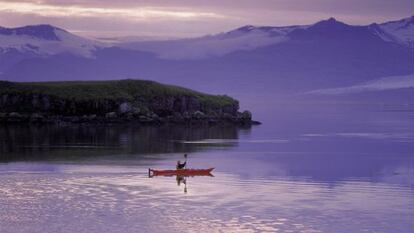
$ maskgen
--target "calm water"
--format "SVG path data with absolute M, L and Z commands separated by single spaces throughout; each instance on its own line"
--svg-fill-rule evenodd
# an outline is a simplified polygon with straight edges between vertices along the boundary
M 0 233 L 31 232 L 218 232 L 414 232 L 414 112 L 383 111 L 379 108 L 354 107 L 332 108 L 333 106 L 304 108 L 300 107 L 294 108 L 281 108 L 275 112 L 258 111 L 263 125 L 244 129 L 229 127 L 192 128 L 172 127 L 127 127 L 123 126 L 101 127 L 34 127 L 0 126 Z M 215 167 L 214 177 L 190 177 L 178 186 L 176 177 L 161 177 L 147 178 L 147 168 L 172 168 L 183 153 L 189 153 L 189 167 Z

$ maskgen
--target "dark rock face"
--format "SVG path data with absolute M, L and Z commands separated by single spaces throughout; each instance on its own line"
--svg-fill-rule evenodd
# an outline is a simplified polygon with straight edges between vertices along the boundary
M 236 100 L 234 103 L 222 106 L 218 105 L 206 104 L 192 96 L 158 96 L 148 100 L 138 98 L 134 100 L 121 99 L 117 100 L 112 99 L 86 100 L 64 99 L 41 94 L 4 94 L 0 96 L 0 122 L 18 122 L 41 123 L 115 123 L 130 122 L 142 124 L 161 124 L 165 123 L 182 124 L 205 123 L 213 124 L 218 123 L 227 123 L 244 125 L 253 123 L 251 113 L 247 111 L 242 113 L 238 112 L 239 104 Z

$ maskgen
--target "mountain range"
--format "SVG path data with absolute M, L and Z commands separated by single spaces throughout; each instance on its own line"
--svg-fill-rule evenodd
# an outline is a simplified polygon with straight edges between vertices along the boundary
M 75 35 L 63 29 L 49 25 L 37 25 L 14 28 L 0 28 L 0 80 L 23 81 L 77 80 L 95 80 L 137 78 L 154 80 L 188 87 L 215 93 L 227 93 L 242 99 L 252 99 L 264 96 L 288 96 L 297 93 L 310 93 L 314 95 L 333 94 L 329 90 L 358 86 L 384 79 L 397 80 L 414 78 L 414 16 L 402 19 L 378 24 L 362 25 L 349 25 L 332 18 L 309 25 L 301 25 L 281 27 L 261 26 L 246 26 L 227 32 L 195 38 L 158 41 L 103 42 Z M 336 94 L 347 94 L 368 90 L 363 88 L 352 92 L 340 91 Z M 411 90 L 413 86 L 403 86 L 398 88 Z M 385 88 L 368 91 L 386 91 Z

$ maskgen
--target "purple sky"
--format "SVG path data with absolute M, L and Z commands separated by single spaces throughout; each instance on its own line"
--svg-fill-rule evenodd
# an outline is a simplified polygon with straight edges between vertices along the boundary
M 163 37 L 185 37 L 225 31 L 247 24 L 260 25 L 272 25 L 277 26 L 297 24 L 309 24 L 332 16 L 342 21 L 352 24 L 368 24 L 372 22 L 380 22 L 407 17 L 414 14 L 414 0 L 281 0 L 190 0 L 89 0 L 0 0 L 0 26 L 12 27 L 33 24 L 47 23 L 62 27 L 78 34 L 100 37 L 123 36 L 129 35 L 138 36 Z

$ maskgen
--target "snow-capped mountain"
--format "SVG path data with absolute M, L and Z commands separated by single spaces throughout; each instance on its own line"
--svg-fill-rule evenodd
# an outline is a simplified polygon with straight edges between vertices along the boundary
M 70 33 L 62 29 L 48 25 L 35 25 L 33 26 L 28 26 L 16 28 L 6 28 L 0 27 L 0 54 L 5 54 L 11 52 L 27 53 L 32 55 L 37 55 L 45 57 L 62 53 L 70 53 L 72 54 L 91 58 L 96 49 L 105 46 L 103 43 L 81 37 Z
M 112 44 L 123 49 L 155 53 L 159 58 L 166 59 L 207 59 L 213 57 L 218 57 L 238 51 L 250 51 L 259 48 L 279 44 L 289 41 L 299 33 L 322 30 L 319 32 L 320 36 L 335 36 L 336 31 L 342 28 L 346 28 L 354 30 L 368 30 L 374 35 L 380 38 L 384 41 L 401 44 L 409 47 L 414 48 L 414 16 L 396 21 L 392 21 L 380 24 L 375 23 L 367 26 L 354 26 L 345 24 L 332 18 L 318 22 L 312 25 L 290 26 L 281 27 L 263 26 L 256 26 L 248 25 L 231 31 L 197 38 L 168 40 L 160 41 L 131 41 Z M 81 37 L 68 32 L 63 29 L 47 25 L 35 25 L 16 28 L 6 28 L 0 27 L 0 54 L 4 54 L 10 52 L 15 52 L 26 53 L 30 56 L 37 55 L 42 57 L 64 53 L 69 53 L 79 56 L 93 58 L 96 50 L 110 46 L 109 43 L 104 43 L 99 41 Z

